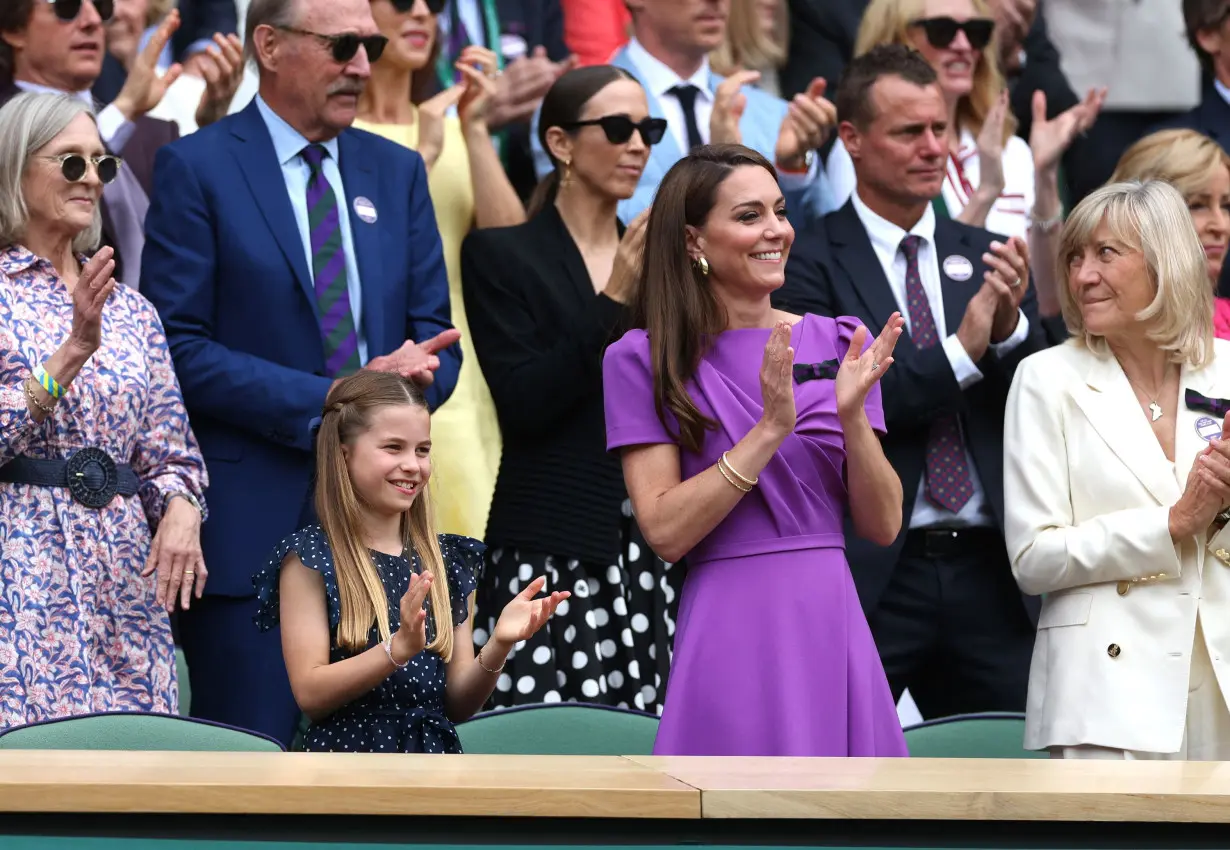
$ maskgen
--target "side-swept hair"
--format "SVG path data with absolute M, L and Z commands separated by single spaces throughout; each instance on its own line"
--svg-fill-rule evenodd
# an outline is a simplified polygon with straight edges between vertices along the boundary
M 676 163 L 659 184 L 647 224 L 640 282 L 632 306 L 633 326 L 645 329 L 649 338 L 656 413 L 669 430 L 668 411 L 678 423 L 680 443 L 691 452 L 699 452 L 705 431 L 718 427 L 715 421 L 701 413 L 685 386 L 694 375 L 711 339 L 725 329 L 728 316 L 705 276 L 693 267 L 689 253 L 686 226 L 702 227 L 715 205 L 719 187 L 736 168 L 744 166 L 762 167 L 777 180 L 776 169 L 760 154 L 739 144 L 701 146 Z
M 1219 167 L 1230 169 L 1230 158 L 1216 141 L 1194 130 L 1186 129 L 1170 129 L 1152 133 L 1136 141 L 1123 153 L 1109 182 L 1159 180 L 1171 184 L 1188 199 L 1203 192 L 1209 180 Z
M 937 83 L 937 74 L 919 52 L 900 44 L 882 44 L 874 47 L 853 59 L 847 66 L 838 85 L 834 101 L 839 120 L 848 121 L 860 130 L 865 130 L 877 116 L 871 92 L 877 81 L 886 76 L 898 77 L 918 87 L 924 87 Z
M 29 221 L 29 212 L 23 193 L 23 178 L 33 155 L 56 137 L 77 117 L 84 114 L 95 120 L 88 104 L 75 96 L 47 93 L 20 93 L 0 109 L 0 249 L 20 243 L 25 237 Z M 101 241 L 101 213 L 96 205 L 92 223 L 74 238 L 72 246 L 75 253 L 91 253 Z
M 1083 199 L 1070 214 L 1061 233 L 1057 262 L 1057 276 L 1062 312 L 1067 326 L 1078 342 L 1103 355 L 1110 350 L 1104 338 L 1091 334 L 1085 327 L 1080 308 L 1070 286 L 1071 259 L 1082 254 L 1092 241 L 1094 232 L 1104 220 L 1115 238 L 1142 254 L 1156 296 L 1135 318 L 1149 325 L 1148 337 L 1169 353 L 1172 361 L 1198 368 L 1210 362 L 1213 356 L 1213 293 L 1208 278 L 1205 256 L 1184 198 L 1173 186 L 1157 180 L 1113 183 L 1102 187 Z
M 396 374 L 363 370 L 336 383 L 327 395 L 316 445 L 316 509 L 331 551 L 338 582 L 340 615 L 337 638 L 339 645 L 354 652 L 367 648 L 370 629 L 375 623 L 382 641 L 390 638 L 389 602 L 372 556 L 361 540 L 361 504 L 354 489 L 342 449 L 370 427 L 372 416 L 381 407 L 409 405 L 427 410 L 427 402 L 418 386 Z M 435 526 L 429 486 L 426 482 L 412 506 L 402 518 L 402 536 L 407 549 L 417 553 L 425 571 L 434 576 L 430 592 L 430 614 L 435 634 L 427 648 L 449 661 L 453 650 L 453 633 L 447 576 Z

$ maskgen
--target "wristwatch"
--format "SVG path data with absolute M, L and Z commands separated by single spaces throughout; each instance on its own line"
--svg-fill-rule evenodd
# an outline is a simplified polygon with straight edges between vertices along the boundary
M 798 169 L 791 169 L 786 167 L 781 164 L 777 164 L 777 169 L 782 172 L 796 174 L 806 174 L 811 168 L 815 158 L 815 150 L 809 149 L 802 154 L 802 167 Z
M 200 503 L 192 494 L 185 491 L 176 491 L 169 495 L 164 506 L 164 513 L 166 507 L 170 504 L 171 500 L 177 497 L 183 498 L 191 504 L 204 520 L 204 510 Z

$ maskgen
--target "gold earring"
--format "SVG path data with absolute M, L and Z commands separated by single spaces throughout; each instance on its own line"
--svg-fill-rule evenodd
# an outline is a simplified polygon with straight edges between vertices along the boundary
M 571 164 L 571 160 L 564 160 L 564 170 L 561 182 L 561 188 L 569 186 L 572 181 Z
M 710 267 L 706 258 L 702 255 L 693 261 L 693 265 L 701 274 L 703 276 L 707 277 L 710 272 Z

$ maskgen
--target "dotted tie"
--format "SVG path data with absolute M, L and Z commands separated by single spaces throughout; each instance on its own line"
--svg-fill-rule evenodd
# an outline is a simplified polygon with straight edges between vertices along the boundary
M 314 144 L 304 148 L 300 155 L 312 170 L 306 192 L 316 305 L 326 360 L 326 375 L 330 377 L 344 376 L 359 370 L 358 339 L 348 289 L 345 252 L 343 247 L 337 199 L 331 185 L 323 173 L 322 164 L 327 152 L 323 146 Z
M 926 498 L 936 506 L 956 513 L 960 511 L 973 495 L 973 483 L 958 419 L 955 414 L 948 414 L 934 420 L 931 427 L 926 452 Z M 922 239 L 916 235 L 906 235 L 899 248 L 906 258 L 906 293 L 910 324 L 910 337 L 918 349 L 925 349 L 939 344 L 937 329 L 930 305 L 922 284 L 918 261 L 918 254 Z

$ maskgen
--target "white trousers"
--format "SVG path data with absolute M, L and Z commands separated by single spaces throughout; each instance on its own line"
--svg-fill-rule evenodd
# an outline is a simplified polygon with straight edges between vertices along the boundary
M 1179 751 L 1175 753 L 1158 753 L 1122 750 L 1090 745 L 1050 748 L 1051 758 L 1119 760 L 1171 760 L 1222 761 L 1230 760 L 1230 713 L 1220 689 L 1208 654 L 1202 627 L 1198 616 L 1193 649 L 1184 737 Z

